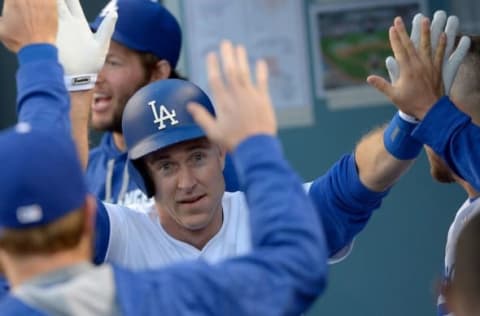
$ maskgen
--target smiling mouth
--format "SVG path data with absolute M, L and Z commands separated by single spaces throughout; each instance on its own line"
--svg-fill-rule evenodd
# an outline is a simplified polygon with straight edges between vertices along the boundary
M 93 104 L 92 106 L 92 110 L 99 112 L 105 111 L 109 106 L 112 99 L 112 98 L 113 97 L 100 94 L 94 96 Z

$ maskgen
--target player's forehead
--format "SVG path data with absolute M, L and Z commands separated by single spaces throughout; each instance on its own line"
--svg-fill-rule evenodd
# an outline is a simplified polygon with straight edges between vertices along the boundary
M 145 158 L 147 162 L 153 162 L 159 160 L 168 159 L 172 159 L 180 155 L 185 155 L 198 150 L 207 150 L 212 149 L 214 145 L 206 138 L 202 137 L 203 138 L 199 138 L 178 143 L 158 150 L 149 154 Z
M 115 56 L 119 57 L 126 56 L 136 56 L 137 52 L 122 44 L 114 40 L 111 40 L 107 56 Z

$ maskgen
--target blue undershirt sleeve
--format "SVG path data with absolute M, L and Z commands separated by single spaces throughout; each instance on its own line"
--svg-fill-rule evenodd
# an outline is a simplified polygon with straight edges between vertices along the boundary
M 480 151 L 480 127 L 472 122 L 471 118 L 457 108 L 446 95 L 434 105 L 412 133 L 412 136 L 432 148 L 434 152 L 438 154 L 454 172 L 468 182 L 478 190 L 480 190 Z

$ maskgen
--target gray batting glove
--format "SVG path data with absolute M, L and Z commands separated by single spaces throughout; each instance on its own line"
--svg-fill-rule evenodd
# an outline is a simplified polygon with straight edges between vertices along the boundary
M 455 16 L 451 16 L 447 18 L 445 12 L 440 10 L 435 12 L 431 25 L 431 40 L 432 54 L 437 48 L 438 42 L 443 29 L 446 34 L 447 38 L 444 61 L 442 67 L 442 75 L 445 94 L 449 94 L 454 79 L 461 63 L 468 52 L 470 45 L 470 38 L 467 36 L 463 36 L 454 51 L 454 46 L 455 38 L 458 32 L 459 26 L 459 19 Z M 414 18 L 412 22 L 412 31 L 410 37 L 416 48 L 418 48 L 420 38 L 421 22 L 423 15 L 419 13 Z M 400 70 L 396 61 L 391 55 L 385 61 L 387 70 L 392 84 L 398 79 Z

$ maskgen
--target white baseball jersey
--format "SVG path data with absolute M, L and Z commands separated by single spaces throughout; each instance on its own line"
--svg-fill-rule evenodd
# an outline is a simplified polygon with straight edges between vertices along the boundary
M 248 208 L 242 192 L 231 193 L 225 192 L 222 202 L 223 212 L 223 223 L 218 233 L 200 250 L 189 244 L 175 239 L 166 232 L 160 223 L 159 216 L 154 205 L 146 212 L 134 212 L 122 206 L 110 204 L 105 204 L 110 221 L 110 239 L 106 256 L 107 261 L 115 262 L 134 270 L 156 268 L 179 261 L 201 258 L 211 263 L 230 257 L 245 254 L 251 250 L 251 239 Z
M 444 262 L 445 266 L 445 276 L 447 280 L 451 279 L 454 272 L 454 264 L 455 248 L 459 235 L 469 219 L 480 211 L 480 197 L 472 201 L 468 199 L 464 202 L 457 212 L 455 217 L 450 227 L 448 232 L 446 245 L 445 250 L 445 258 Z M 438 315 L 452 316 L 454 315 L 445 311 L 445 299 L 443 295 L 440 295 L 438 299 Z

